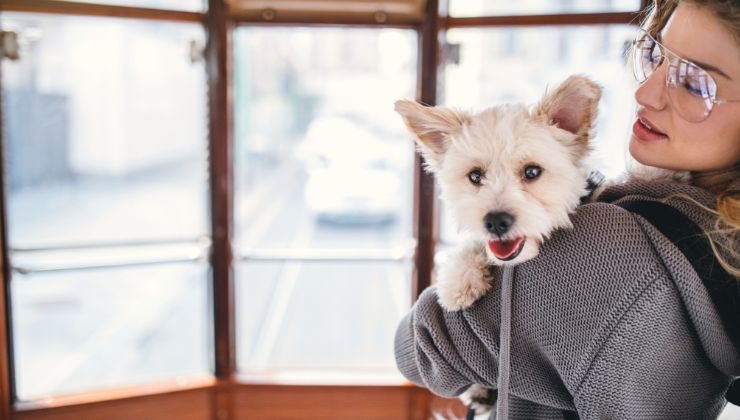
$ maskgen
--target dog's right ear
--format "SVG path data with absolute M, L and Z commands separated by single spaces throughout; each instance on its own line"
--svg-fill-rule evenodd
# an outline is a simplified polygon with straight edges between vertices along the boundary
M 469 115 L 446 107 L 428 107 L 409 100 L 400 100 L 395 102 L 395 109 L 403 118 L 406 125 L 415 137 L 421 153 L 429 166 L 433 169 L 441 163 L 443 154 L 448 150 L 451 135 L 461 130 L 463 125 L 470 119 Z
M 558 86 L 554 92 L 545 95 L 536 108 L 536 114 L 540 115 L 546 122 L 554 124 L 558 127 L 576 135 L 576 141 L 581 153 L 585 153 L 590 147 L 591 131 L 596 121 L 597 109 L 602 90 L 598 84 L 585 76 L 579 75 L 574 75 L 569 77 Z

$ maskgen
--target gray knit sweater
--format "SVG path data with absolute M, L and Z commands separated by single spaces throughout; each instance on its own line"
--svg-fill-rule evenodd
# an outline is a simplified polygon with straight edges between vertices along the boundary
M 704 190 L 681 184 L 632 183 L 606 189 L 599 202 L 581 206 L 573 216 L 574 229 L 557 231 L 544 245 L 539 256 L 515 268 L 512 287 L 508 419 L 572 419 L 575 412 L 580 419 L 716 419 L 726 403 L 724 395 L 733 377 L 740 376 L 740 349 L 736 347 L 704 285 L 684 255 L 653 226 L 640 217 L 614 205 L 624 200 L 638 199 L 657 200 L 675 193 L 685 194 L 713 208 L 714 197 Z M 496 271 L 492 290 L 468 309 L 449 313 L 438 305 L 434 287 L 425 290 L 397 329 L 395 347 L 398 368 L 411 381 L 443 396 L 458 396 L 474 382 L 497 389 L 501 300 L 500 271 Z M 712 228 L 712 217 L 686 200 L 677 197 L 667 202 L 704 228 Z M 729 244 L 737 250 L 737 240 Z

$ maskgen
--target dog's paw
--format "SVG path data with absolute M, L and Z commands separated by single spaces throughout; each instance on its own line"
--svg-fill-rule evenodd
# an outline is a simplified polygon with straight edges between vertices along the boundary
M 437 289 L 438 299 L 441 306 L 448 311 L 456 311 L 465 309 L 469 307 L 476 301 L 490 290 L 490 282 L 485 279 L 484 276 L 478 273 L 472 273 L 476 270 L 467 270 L 467 273 L 453 280 L 440 282 Z
M 470 410 L 472 408 L 475 412 L 476 416 L 485 413 L 492 411 L 497 400 L 497 390 L 490 389 L 478 384 L 474 384 L 458 397 Z
M 441 266 L 438 275 L 437 293 L 440 306 L 449 311 L 455 311 L 464 309 L 470 306 L 491 289 L 491 279 L 484 244 L 480 243 L 467 243 L 452 252 L 450 259 Z

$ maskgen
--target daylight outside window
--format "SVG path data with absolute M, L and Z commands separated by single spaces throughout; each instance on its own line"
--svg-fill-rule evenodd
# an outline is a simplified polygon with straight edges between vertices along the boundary
M 236 289 L 238 365 L 242 372 L 310 371 L 335 372 L 350 371 L 395 372 L 392 344 L 394 327 L 409 306 L 412 253 L 413 143 L 393 109 L 396 98 L 413 98 L 416 84 L 416 33 L 410 30 L 346 28 L 238 28 L 234 36 L 236 204 L 235 209 Z

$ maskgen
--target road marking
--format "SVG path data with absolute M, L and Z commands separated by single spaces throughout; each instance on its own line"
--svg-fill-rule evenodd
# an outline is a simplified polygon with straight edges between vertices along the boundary
M 268 368 L 268 363 L 274 349 L 285 318 L 287 313 L 290 301 L 303 265 L 301 261 L 284 262 L 275 284 L 271 302 L 267 306 L 267 312 L 265 316 L 265 322 L 256 335 L 252 356 L 249 370 L 264 370 Z M 302 248 L 309 245 L 315 231 L 315 224 L 312 218 L 304 217 L 303 222 L 290 247 Z

